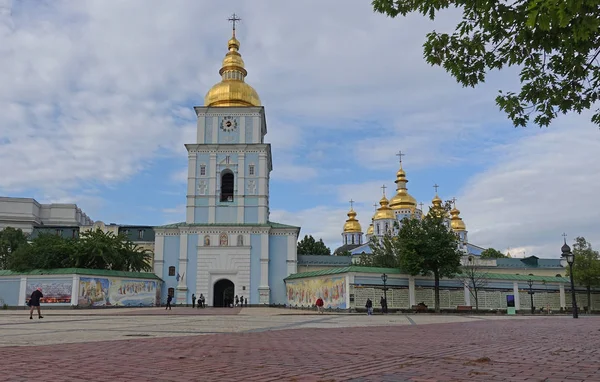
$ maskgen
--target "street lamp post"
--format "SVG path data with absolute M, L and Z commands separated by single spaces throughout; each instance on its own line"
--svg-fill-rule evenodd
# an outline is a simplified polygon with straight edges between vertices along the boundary
M 561 248 L 562 256 L 567 262 L 569 266 L 570 274 L 570 279 L 572 298 L 572 304 L 573 318 L 578 318 L 578 310 L 576 300 L 576 296 L 574 282 L 573 273 L 574 255 L 571 251 L 571 248 L 567 244 L 565 238 L 564 244 Z
M 381 276 L 382 282 L 383 280 L 384 302 L 384 307 L 382 307 L 384 311 L 383 313 L 387 313 L 387 283 L 386 285 L 388 277 L 384 272 Z
M 530 295 L 531 307 L 531 313 L 533 314 L 535 313 L 534 308 L 533 296 L 535 293 L 532 288 L 533 284 L 533 280 L 529 279 L 528 281 L 529 289 L 528 294 Z

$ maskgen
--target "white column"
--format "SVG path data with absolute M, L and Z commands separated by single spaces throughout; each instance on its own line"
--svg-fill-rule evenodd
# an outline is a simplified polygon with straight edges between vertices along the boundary
M 259 195 L 258 220 L 258 224 L 264 224 L 267 220 L 267 212 L 266 199 L 268 198 L 267 191 L 267 156 L 266 152 L 259 152 L 258 175 L 258 190 L 257 194 Z
M 270 298 L 269 275 L 269 233 L 261 234 L 261 247 L 260 266 L 261 272 L 260 279 L 261 279 L 259 287 L 259 304 L 269 304 Z
M 291 274 L 297 273 L 297 237 L 295 233 L 290 235 L 286 238 L 288 238 L 287 243 L 287 272 L 286 276 L 289 276 Z
M 263 143 L 261 142 L 260 127 L 260 116 L 254 116 L 253 119 L 253 136 L 252 143 Z
M 195 201 L 196 189 L 197 167 L 197 153 L 189 153 L 188 156 L 187 196 L 186 217 L 186 222 L 189 224 L 194 223 Z
M 465 282 L 464 287 L 464 294 L 465 306 L 471 306 L 471 294 L 467 284 L 467 282 Z
M 209 196 L 208 204 L 209 208 L 208 217 L 208 224 L 214 224 L 216 220 L 216 198 L 218 197 L 217 192 L 217 163 L 216 165 L 217 154 L 213 152 L 214 153 L 210 153 L 209 166 L 207 171 L 209 171 L 209 189 L 207 193 Z
M 188 232 L 184 232 L 180 234 L 179 253 L 179 263 L 178 272 L 180 276 L 180 279 L 176 288 L 176 304 L 187 304 L 187 294 L 188 288 L 186 284 L 188 268 L 187 270 L 188 258 L 187 254 L 188 244 Z
M 244 209 L 245 201 L 244 197 L 246 189 L 245 178 L 245 171 L 246 167 L 245 162 L 245 152 L 238 152 L 238 176 L 237 183 L 238 187 L 237 191 L 238 197 L 236 201 L 238 206 L 237 215 L 237 222 L 240 224 L 244 223 Z
M 246 143 L 245 140 L 245 132 L 246 128 L 245 123 L 246 118 L 243 116 L 239 118 L 239 143 L 241 144 Z
M 24 306 L 26 305 L 25 301 L 28 296 L 26 294 L 26 290 L 27 278 L 25 277 L 21 277 L 20 282 L 19 299 L 17 305 L 20 306 Z
M 210 143 L 217 143 L 219 142 L 218 137 L 218 117 L 216 116 L 213 117 L 212 136 L 212 142 L 207 142 Z
M 205 114 L 200 114 L 197 118 L 197 141 L 196 143 L 200 144 L 204 144 L 205 142 L 205 124 L 206 120 L 205 118 Z
M 79 280 L 79 276 L 75 274 L 73 276 L 72 282 L 71 301 L 71 305 L 78 305 Z
M 164 232 L 156 232 L 155 240 L 154 253 L 154 272 L 158 277 L 163 278 L 164 258 Z
M 519 282 L 513 282 L 513 290 L 515 301 L 515 310 L 518 311 L 520 310 L 520 299 L 518 283 Z
M 566 308 L 566 304 L 565 289 L 564 284 L 559 284 L 559 293 L 560 305 L 563 309 Z
M 409 284 L 409 308 L 416 304 L 415 287 L 415 281 L 414 276 L 409 276 L 409 280 L 408 278 Z

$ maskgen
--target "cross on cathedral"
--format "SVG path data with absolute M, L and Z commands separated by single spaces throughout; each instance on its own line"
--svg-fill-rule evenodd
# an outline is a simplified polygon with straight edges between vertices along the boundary
M 433 188 L 435 189 L 436 194 L 437 196 L 439 185 L 435 184 L 434 184 Z
M 354 200 L 353 202 L 352 198 L 349 202 L 351 205 L 351 209 L 353 209 Z
M 424 204 L 425 203 L 421 202 L 419 204 L 421 211 L 423 211 L 423 208 Z
M 236 22 L 242 21 L 241 20 L 234 12 L 233 15 L 227 20 L 232 23 L 233 29 L 233 37 L 235 37 L 236 26 Z
M 456 201 L 457 201 L 456 197 L 453 197 L 451 200 L 453 204 L 453 207 L 456 208 Z
M 406 155 L 404 154 L 403 154 L 401 150 L 395 155 L 399 157 L 399 163 L 402 164 L 402 157 Z
M 387 187 L 384 185 L 383 184 L 381 188 L 383 192 L 383 196 L 385 197 L 385 191 Z
M 377 211 L 378 206 L 377 202 L 376 204 L 375 202 L 373 205 Z
M 567 234 L 565 233 L 564 232 L 561 236 L 563 237 L 564 241 L 565 245 L 566 244 L 566 240 Z

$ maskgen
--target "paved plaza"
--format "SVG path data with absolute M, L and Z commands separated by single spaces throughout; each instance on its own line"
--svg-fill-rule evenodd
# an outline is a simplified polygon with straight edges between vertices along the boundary
M 197 310 L 177 307 L 170 311 L 158 308 L 99 310 L 47 310 L 44 319 L 30 320 L 26 311 L 4 311 L 0 313 L 0 381 L 332 381 L 600 381 L 600 317 L 581 317 L 578 321 L 566 316 L 484 316 L 416 314 L 412 315 L 396 314 L 371 316 L 348 314 L 315 314 L 311 312 L 261 308 Z

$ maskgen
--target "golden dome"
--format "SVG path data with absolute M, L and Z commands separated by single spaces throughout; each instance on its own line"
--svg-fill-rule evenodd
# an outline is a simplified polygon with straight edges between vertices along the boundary
M 373 221 L 369 226 L 366 233 L 367 236 L 370 236 L 374 234 L 374 226 Z
M 356 218 L 356 212 L 351 208 L 347 215 L 348 217 L 345 224 L 344 223 L 343 232 L 346 233 L 360 233 L 363 231 L 359 222 Z
M 455 231 L 466 231 L 466 226 L 464 222 L 460 216 L 460 212 L 458 209 L 454 208 L 450 211 L 451 217 L 451 228 Z
M 397 173 L 397 178 L 395 182 L 397 185 L 397 194 L 390 199 L 390 206 L 393 210 L 408 209 L 412 210 L 416 208 L 417 204 L 416 199 L 409 194 L 407 190 L 406 184 L 408 181 L 406 178 L 406 174 L 403 169 L 401 164 L 400 168 Z
M 390 219 L 394 220 L 395 219 L 395 215 L 393 211 L 389 206 L 389 202 L 387 198 L 383 196 L 380 201 L 380 206 L 373 217 L 373 220 Z
M 233 36 L 228 42 L 228 46 L 229 50 L 222 62 L 222 67 L 219 72 L 222 77 L 221 82 L 217 83 L 208 91 L 205 97 L 205 106 L 219 107 L 236 106 L 261 106 L 260 98 L 254 88 L 244 82 L 247 73 L 244 62 L 239 52 L 240 42 Z
M 443 203 L 442 199 L 438 196 L 437 191 L 436 194 L 432 201 L 433 206 L 430 208 L 429 213 L 434 213 L 435 215 L 440 217 L 445 215 L 446 214 L 445 209 L 442 204 Z

